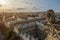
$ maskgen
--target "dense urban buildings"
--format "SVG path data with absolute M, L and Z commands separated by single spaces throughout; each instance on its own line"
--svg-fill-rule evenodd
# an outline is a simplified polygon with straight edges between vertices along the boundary
M 3 39 L 6 40 L 60 40 L 59 36 L 60 37 L 59 33 L 60 35 L 60 14 L 59 16 L 57 15 L 56 14 L 54 11 L 55 10 L 50 9 L 52 10 L 48 10 L 47 12 L 16 12 L 4 13 L 4 12 L 0 14 L 0 35 L 1 35 L 0 39 L 3 40 Z M 57 13 L 57 14 L 58 14 L 59 13 Z

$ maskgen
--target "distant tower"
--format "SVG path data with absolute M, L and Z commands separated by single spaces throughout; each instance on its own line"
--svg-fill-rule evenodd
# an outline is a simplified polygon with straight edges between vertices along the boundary
M 54 10 L 51 9 L 47 11 L 47 15 L 48 23 L 51 23 L 49 24 L 54 23 L 55 23 L 55 15 Z

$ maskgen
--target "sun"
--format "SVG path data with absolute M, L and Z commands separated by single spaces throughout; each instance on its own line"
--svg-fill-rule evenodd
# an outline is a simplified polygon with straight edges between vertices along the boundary
M 6 5 L 7 4 L 6 0 L 0 0 L 0 4 L 2 5 Z

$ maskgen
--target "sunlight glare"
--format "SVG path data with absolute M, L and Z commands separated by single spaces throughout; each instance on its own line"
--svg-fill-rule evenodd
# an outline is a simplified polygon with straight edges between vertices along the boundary
M 0 0 L 0 4 L 2 5 L 6 5 L 7 4 L 6 0 Z

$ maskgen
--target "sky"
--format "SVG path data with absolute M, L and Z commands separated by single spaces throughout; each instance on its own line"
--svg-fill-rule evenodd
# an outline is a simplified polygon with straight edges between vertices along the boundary
M 60 13 L 60 0 L 0 0 L 0 4 L 4 5 L 4 6 L 8 7 L 8 6 L 13 8 L 14 10 L 19 11 L 45 11 L 49 9 L 54 9 L 52 10 L 59 11 Z

